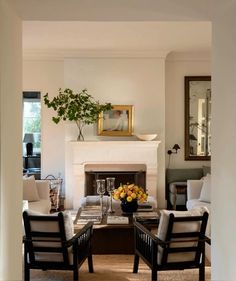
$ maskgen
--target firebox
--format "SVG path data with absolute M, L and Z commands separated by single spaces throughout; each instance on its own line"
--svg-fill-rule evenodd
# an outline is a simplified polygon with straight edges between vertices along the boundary
M 85 188 L 84 192 L 85 196 L 92 195 L 97 195 L 96 186 L 96 179 L 105 179 L 109 177 L 115 177 L 115 187 L 117 188 L 122 184 L 133 183 L 144 188 L 146 191 L 146 165 L 136 164 L 133 165 L 125 164 L 122 165 L 113 165 L 107 166 L 109 165 L 98 166 L 98 165 L 91 167 L 93 165 L 88 165 L 85 170 Z

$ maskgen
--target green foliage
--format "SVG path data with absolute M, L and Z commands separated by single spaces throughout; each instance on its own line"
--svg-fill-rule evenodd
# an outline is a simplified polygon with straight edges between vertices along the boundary
M 52 117 L 53 122 L 57 124 L 62 120 L 76 121 L 76 123 L 80 122 L 84 124 L 91 124 L 96 123 L 99 117 L 99 114 L 103 111 L 111 110 L 112 108 L 111 104 L 107 103 L 103 105 L 96 101 L 92 96 L 87 93 L 87 89 L 82 90 L 80 93 L 74 93 L 72 89 L 67 88 L 63 91 L 60 87 L 58 96 L 55 97 L 50 101 L 48 97 L 48 92 L 44 97 L 44 102 L 47 107 L 51 108 L 57 112 L 57 116 Z

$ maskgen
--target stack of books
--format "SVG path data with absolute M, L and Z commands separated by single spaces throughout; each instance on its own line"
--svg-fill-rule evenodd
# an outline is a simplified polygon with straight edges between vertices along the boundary
M 83 207 L 80 213 L 79 219 L 78 219 L 76 223 L 79 224 L 85 224 L 90 221 L 91 221 L 96 224 L 97 224 L 101 223 L 102 219 L 102 214 L 101 207 L 99 206 L 86 206 L 84 207 Z
M 140 211 L 144 212 L 148 212 L 153 211 L 153 207 L 152 206 L 148 204 L 142 203 L 143 204 L 139 204 L 138 207 L 138 213 L 139 211 L 142 212 Z
M 138 212 L 140 211 L 133 213 L 133 216 L 134 220 L 135 220 L 141 223 L 148 224 L 153 224 L 151 223 L 155 224 L 159 222 L 159 216 L 157 212 Z

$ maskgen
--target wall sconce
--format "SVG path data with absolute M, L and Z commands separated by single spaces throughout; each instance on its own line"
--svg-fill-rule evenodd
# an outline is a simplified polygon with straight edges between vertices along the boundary
M 180 148 L 181 147 L 177 144 L 175 144 L 172 149 L 173 150 L 168 150 L 167 152 L 170 156 L 172 153 L 177 154 L 177 152 Z M 173 151 L 174 150 L 176 151 Z

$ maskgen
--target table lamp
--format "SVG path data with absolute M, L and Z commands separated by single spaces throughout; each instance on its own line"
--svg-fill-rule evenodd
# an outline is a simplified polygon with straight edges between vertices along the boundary
M 33 144 L 35 140 L 34 139 L 34 134 L 32 133 L 25 133 L 24 137 L 23 142 L 26 143 L 26 155 L 28 156 L 32 156 L 33 154 Z

